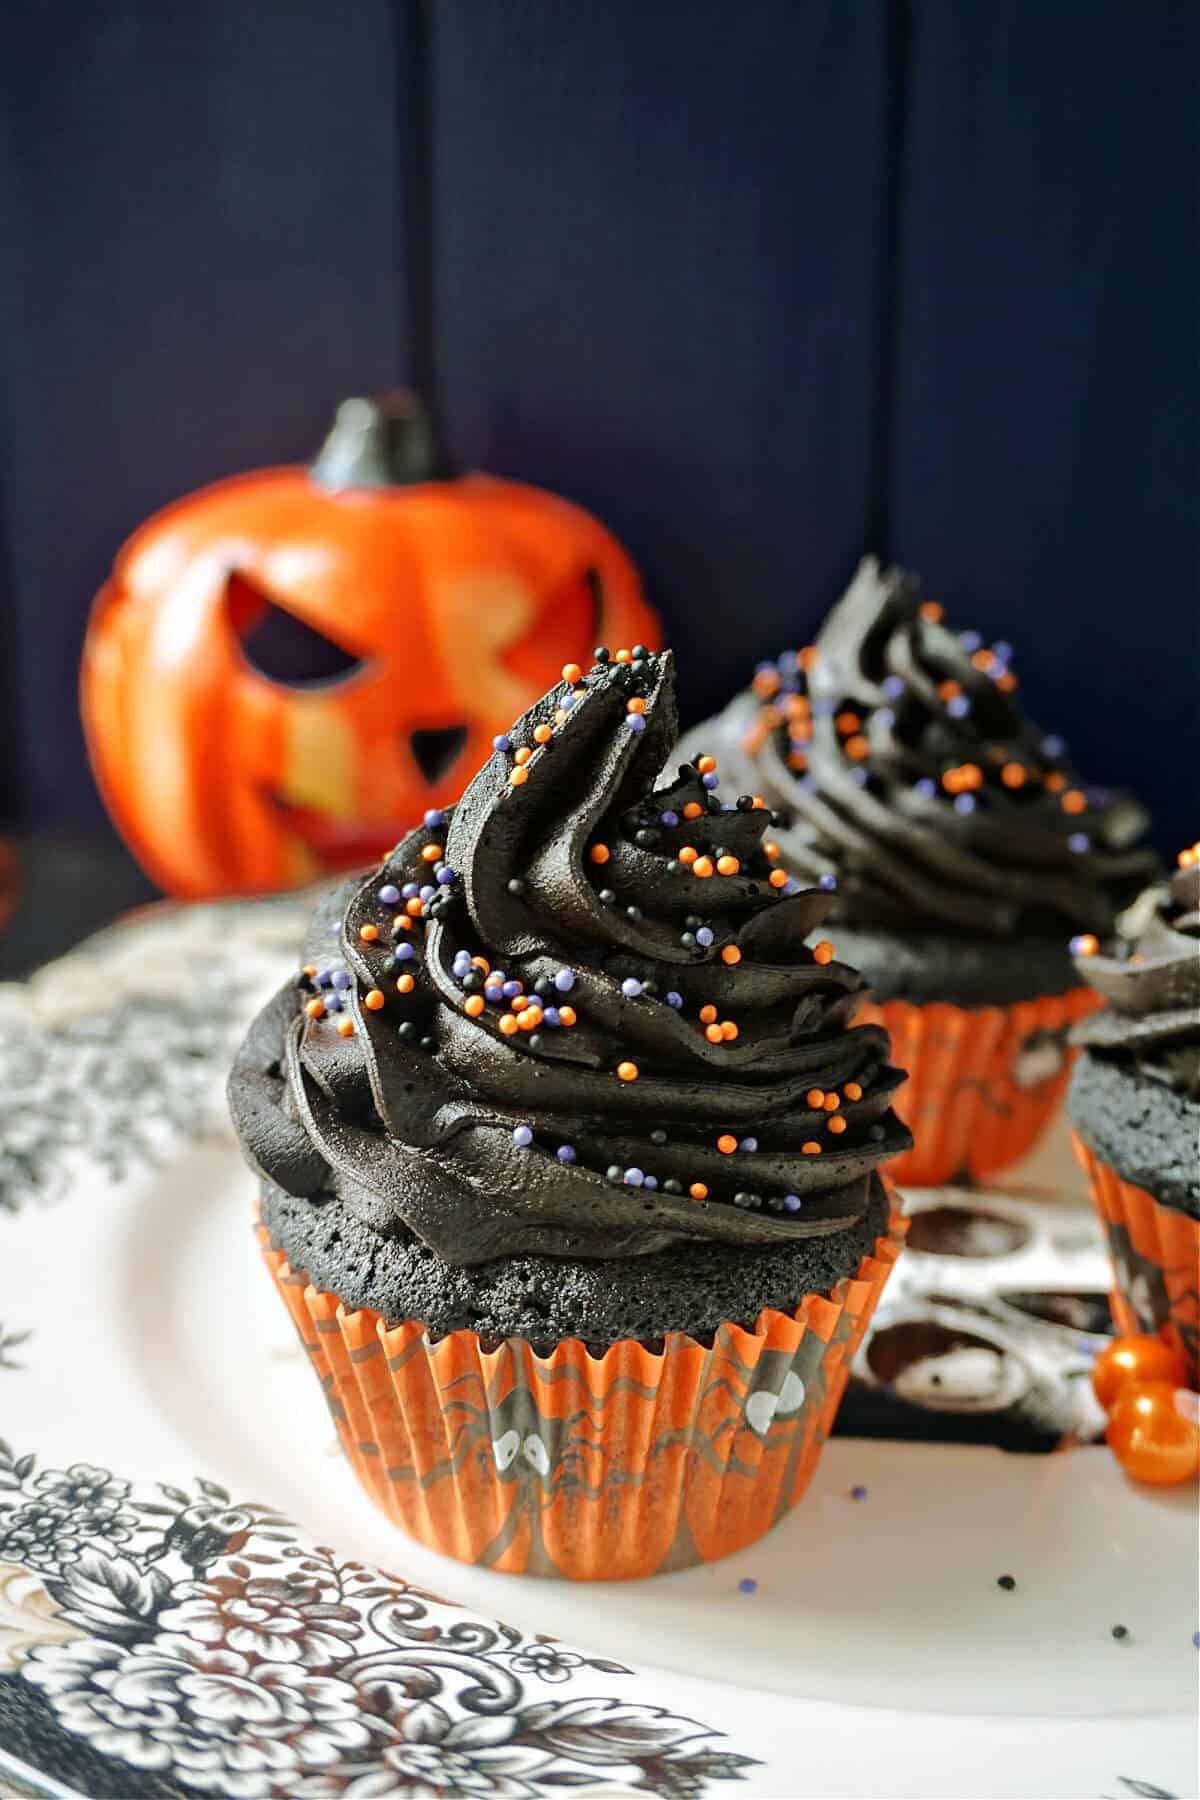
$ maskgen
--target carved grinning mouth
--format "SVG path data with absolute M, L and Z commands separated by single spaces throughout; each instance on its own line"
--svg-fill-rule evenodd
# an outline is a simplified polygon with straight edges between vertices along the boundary
M 300 839 L 326 871 L 335 872 L 370 865 L 384 855 L 401 837 L 405 829 L 403 822 L 392 819 L 381 821 L 336 818 L 316 808 L 295 806 L 275 790 L 263 789 L 264 797 L 288 833 Z

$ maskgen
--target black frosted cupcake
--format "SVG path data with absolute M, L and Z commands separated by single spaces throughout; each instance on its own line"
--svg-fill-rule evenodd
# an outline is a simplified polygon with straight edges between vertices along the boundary
M 1160 1331 L 1184 1351 L 1192 1387 L 1200 1385 L 1200 845 L 1183 852 L 1170 882 L 1149 889 L 1119 920 L 1115 938 L 1101 946 L 1091 934 L 1073 940 L 1080 973 L 1108 1003 L 1081 1023 L 1072 1035 L 1083 1051 L 1072 1077 L 1067 1104 L 1079 1151 L 1106 1231 L 1117 1281 L 1114 1310 L 1123 1333 Z
M 502 1568 L 588 1577 L 636 1575 L 722 1555 L 761 1534 L 800 1494 L 837 1407 L 851 1356 L 899 1245 L 879 1166 L 911 1141 L 890 1107 L 900 1076 L 878 1025 L 849 1025 L 863 993 L 858 975 L 807 940 L 831 899 L 780 876 L 761 842 L 767 815 L 747 798 L 724 808 L 711 771 L 686 765 L 664 788 L 653 785 L 677 733 L 672 658 L 638 652 L 577 670 L 515 725 L 452 811 L 432 813 L 369 880 L 334 892 L 315 917 L 301 972 L 257 1019 L 230 1079 L 230 1104 L 249 1159 L 262 1178 L 261 1233 L 268 1262 L 322 1379 L 347 1452 L 372 1496 L 412 1534 L 459 1557 Z
M 900 1180 L 929 1184 L 998 1170 L 1027 1152 L 1060 1101 L 1067 1077 L 1066 1032 L 1095 999 L 1078 981 L 1065 943 L 1070 930 L 1102 932 L 1158 867 L 1152 852 L 1137 847 L 1146 816 L 1132 799 L 1081 784 L 1060 740 L 1043 735 L 1020 712 L 1011 647 L 951 630 L 915 578 L 867 558 L 811 647 L 759 666 L 750 689 L 684 740 L 683 753 L 715 752 L 727 772 L 784 815 L 776 837 L 787 866 L 799 879 L 837 889 L 832 916 L 839 955 L 862 971 L 910 1077 L 902 1103 L 917 1145 L 894 1169 Z

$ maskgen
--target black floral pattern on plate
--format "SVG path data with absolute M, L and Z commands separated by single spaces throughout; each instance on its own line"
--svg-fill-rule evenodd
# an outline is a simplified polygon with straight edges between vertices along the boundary
M 108 1470 L 84 1463 L 46 1471 L 0 1442 L 0 1667 L 48 1706 L 52 1723 L 39 1734 L 39 1773 L 71 1782 L 81 1747 L 124 1767 L 132 1791 L 215 1793 L 236 1800 L 352 1800 L 457 1795 L 473 1800 L 531 1800 L 576 1786 L 634 1788 L 675 1800 L 699 1800 L 713 1782 L 737 1780 L 753 1760 L 720 1747 L 714 1729 L 638 1700 L 546 1693 L 588 1672 L 631 1676 L 622 1665 L 462 1613 L 398 1578 L 314 1544 L 269 1507 L 233 1503 L 225 1488 L 200 1480 L 193 1492 L 163 1483 L 148 1497 Z

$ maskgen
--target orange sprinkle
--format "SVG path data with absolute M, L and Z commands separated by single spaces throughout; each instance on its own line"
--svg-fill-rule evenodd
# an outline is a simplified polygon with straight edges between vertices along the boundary
M 1197 860 L 1195 850 L 1186 848 L 1178 853 L 1176 865 L 1182 869 L 1192 867 Z
M 1072 789 L 1062 794 L 1061 804 L 1064 811 L 1073 814 L 1083 813 L 1087 808 L 1087 800 L 1085 794 L 1077 789 Z
M 518 1020 L 514 1014 L 508 1013 L 499 1017 L 498 1027 L 502 1035 L 509 1036 L 514 1035 L 519 1029 Z
M 692 866 L 693 875 L 699 878 L 707 878 L 712 876 L 714 872 L 714 864 L 711 858 L 707 856 L 698 856 Z
M 846 753 L 852 760 L 862 760 L 870 754 L 870 747 L 868 739 L 863 734 L 855 734 L 846 740 L 844 747 Z
M 569 662 L 563 665 L 561 672 L 563 681 L 573 686 L 581 680 L 582 674 L 582 669 L 577 663 Z
M 996 679 L 996 687 L 1001 691 L 1007 693 L 1014 692 L 1019 684 L 1016 675 L 1009 670 Z
M 787 871 L 781 868 L 772 871 L 768 878 L 769 884 L 772 888 L 778 889 L 786 886 L 789 878 Z
M 807 769 L 808 761 L 806 754 L 799 750 L 793 749 L 788 751 L 787 760 L 788 768 L 796 772 L 803 772 Z
M 940 698 L 947 701 L 961 695 L 962 691 L 960 684 L 952 680 L 946 680 L 940 683 L 937 690 Z
M 701 1182 L 693 1182 L 689 1189 L 690 1196 L 697 1201 L 702 1201 L 707 1198 L 708 1192 L 707 1186 Z
M 830 1118 L 828 1122 L 828 1128 L 831 1133 L 838 1134 L 844 1133 L 847 1127 L 845 1118 L 839 1116 Z
M 695 759 L 695 767 L 701 775 L 714 772 L 717 766 L 715 757 L 707 754 L 703 754 Z
M 637 1079 L 639 1074 L 638 1066 L 633 1061 L 623 1061 L 618 1064 L 616 1072 L 619 1079 L 624 1082 L 631 1082 Z
M 1061 792 L 1067 785 L 1067 776 L 1060 771 L 1051 771 L 1044 777 L 1044 783 L 1049 792 Z
M 938 622 L 943 618 L 944 610 L 941 604 L 934 601 L 927 601 L 922 603 L 919 609 L 921 618 L 929 622 Z
M 736 1023 L 730 1020 L 726 1020 L 721 1022 L 721 1031 L 723 1039 L 730 1042 L 735 1041 L 739 1035 L 739 1028 Z
M 696 801 L 686 803 L 683 809 L 683 816 L 688 819 L 694 819 L 702 815 L 704 808 Z
M 752 810 L 764 810 L 766 807 L 766 802 L 763 796 L 759 795 L 752 795 Z
M 815 646 L 810 645 L 802 648 L 798 655 L 798 661 L 802 670 L 807 673 L 814 667 L 819 659 L 819 653 Z
M 719 1024 L 714 1023 L 707 1026 L 705 1030 L 705 1035 L 708 1041 L 714 1044 L 722 1043 L 724 1035 L 722 1028 Z
M 303 965 L 302 972 L 306 977 L 312 979 L 317 973 L 317 966 L 312 964 Z
M 410 918 L 417 918 L 422 916 L 424 912 L 424 902 L 418 897 L 414 897 L 406 902 L 405 910 Z M 368 928 L 364 928 L 362 935 L 366 937 Z
M 544 745 L 550 741 L 553 735 L 552 727 L 545 723 L 541 723 L 534 728 L 533 735 L 535 742 L 540 745 Z
M 860 715 L 851 710 L 844 710 L 835 717 L 835 725 L 840 734 L 846 735 L 857 732 L 861 729 L 862 721 Z
M 726 854 L 719 858 L 716 865 L 718 873 L 723 876 L 729 876 L 736 875 L 740 870 L 740 861 L 734 856 Z
M 473 994 L 467 997 L 464 1006 L 465 1013 L 471 1017 L 478 1017 L 485 1009 L 485 1001 L 483 996 L 479 994 Z
M 781 684 L 780 677 L 775 670 L 764 670 L 756 673 L 751 684 L 754 692 L 761 697 L 768 698 L 777 692 Z
M 777 707 L 773 705 L 767 705 L 761 709 L 759 717 L 760 723 L 769 730 L 776 728 L 782 721 L 782 716 Z
M 532 1032 L 542 1023 L 543 1013 L 537 1005 L 529 1005 L 521 1014 L 518 1020 L 519 1029 L 524 1032 Z
M 824 1110 L 831 1113 L 839 1110 L 840 1106 L 840 1097 L 834 1092 L 827 1092 L 825 1096 L 823 1104 Z
M 561 1026 L 569 1028 L 577 1023 L 577 1014 L 574 1008 L 568 1005 L 558 1009 Z
M 406 994 L 412 992 L 415 984 L 413 975 L 405 973 L 397 979 L 396 988 L 399 993 Z M 474 996 L 473 998 L 482 998 L 482 996 Z
M 397 935 L 402 932 L 411 932 L 413 928 L 413 922 L 411 918 L 402 914 L 394 920 L 392 928 L 393 935 Z
M 627 648 L 619 648 L 615 654 L 615 660 L 619 663 L 630 663 L 632 660 L 632 652 Z
M 361 940 L 368 943 L 376 941 L 380 934 L 378 926 L 372 923 L 362 925 L 359 934 Z
M 337 1022 L 336 1029 L 339 1035 L 347 1037 L 355 1034 L 355 1025 L 353 1019 L 347 1016 L 342 1016 Z
M 431 842 L 423 846 L 420 854 L 423 861 L 431 863 L 441 860 L 443 853 L 443 847 Z
M 555 724 L 560 726 L 564 724 L 568 716 L 567 712 L 560 708 L 555 710 L 554 718 Z
M 808 1091 L 805 1097 L 807 1106 L 813 1110 L 822 1110 L 824 1105 L 824 1090 L 815 1088 Z
M 727 1155 L 733 1154 L 737 1148 L 737 1138 L 729 1134 L 721 1134 L 716 1141 L 716 1146 L 721 1153 Z
M 644 697 L 640 696 L 634 696 L 627 702 L 626 709 L 627 713 L 632 714 L 644 714 L 646 710 L 646 702 Z
M 324 1016 L 326 1009 L 323 1001 L 319 998 L 313 998 L 305 1003 L 304 1010 L 309 1018 L 318 1019 Z
M 589 859 L 594 864 L 601 865 L 610 861 L 611 851 L 605 843 L 599 842 L 592 845 L 589 851 Z
M 711 1023 L 717 1019 L 718 1013 L 716 1006 L 711 1004 L 707 1004 L 702 1006 L 699 1012 L 699 1017 L 701 1022 L 707 1024 Z
M 828 940 L 821 940 L 813 949 L 813 958 L 819 964 L 825 965 L 832 961 L 835 953 L 833 944 Z
M 699 853 L 692 845 L 686 845 L 681 847 L 677 854 L 679 862 L 687 866 L 696 863 Z
M 513 1013 L 519 1013 L 525 1010 L 531 1003 L 529 997 L 520 993 L 510 999 L 510 1007 Z
M 369 1011 L 379 1011 L 385 1004 L 385 997 L 382 991 L 378 989 L 370 989 L 364 997 L 364 1004 Z
M 730 944 L 723 947 L 720 952 L 722 961 L 729 966 L 736 966 L 742 959 L 742 952 L 736 945 Z
M 491 966 L 488 960 L 481 955 L 476 955 L 471 957 L 471 966 L 475 967 L 481 970 L 485 976 L 490 973 Z
M 779 844 L 773 841 L 766 841 L 763 845 L 763 851 L 768 860 L 774 861 L 778 860 L 782 853 Z
M 821 1154 L 821 1146 L 818 1142 L 810 1140 L 803 1143 L 801 1147 L 802 1153 L 806 1155 L 817 1155 Z
M 1028 777 L 1027 771 L 1022 764 L 1015 762 L 1006 762 L 1001 771 L 1001 779 L 1004 785 L 1011 789 L 1018 789 L 1024 785 Z
M 1074 947 L 1077 954 L 1084 956 L 1091 956 L 1097 954 L 1099 950 L 1099 942 L 1095 935 L 1088 933 L 1080 936 L 1076 941 Z
M 857 1101 L 861 1099 L 863 1095 L 863 1090 L 860 1084 L 854 1081 L 847 1081 L 843 1087 L 843 1093 L 846 1098 L 851 1101 Z
M 995 659 L 992 651 L 986 648 L 982 648 L 972 654 L 971 659 L 972 666 L 981 671 L 985 672 L 990 669 Z
M 522 746 L 514 752 L 514 761 L 517 766 L 525 766 L 530 760 L 533 753 L 531 749 L 527 746 Z
M 516 787 L 525 784 L 528 779 L 528 770 L 524 767 L 516 767 L 511 772 L 509 778 L 510 785 Z

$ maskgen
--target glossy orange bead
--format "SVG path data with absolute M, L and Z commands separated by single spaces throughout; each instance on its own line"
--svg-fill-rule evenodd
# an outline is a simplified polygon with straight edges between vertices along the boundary
M 960 684 L 952 680 L 946 680 L 940 683 L 937 690 L 940 698 L 946 701 L 960 696 L 962 692 Z
M 835 1112 L 839 1110 L 840 1106 L 840 1098 L 835 1092 L 826 1092 L 823 1104 L 824 1110 L 828 1112 Z
M 766 810 L 766 802 L 764 797 L 760 795 L 752 795 L 752 810 Z
M 715 867 L 712 859 L 707 856 L 698 856 L 692 865 L 693 876 L 704 879 L 711 877 L 714 873 Z
M 406 902 L 405 911 L 412 918 L 422 917 L 425 909 L 424 902 L 418 897 L 414 897 Z M 365 938 L 367 929 L 365 927 L 362 934 Z
M 833 944 L 828 940 L 823 940 L 813 947 L 813 958 L 819 964 L 825 965 L 832 961 L 835 953 Z
M 940 603 L 931 600 L 921 603 L 919 610 L 921 618 L 928 622 L 938 622 L 943 618 L 944 610 Z
M 361 940 L 368 943 L 374 942 L 378 939 L 380 934 L 378 926 L 372 923 L 368 923 L 360 927 L 359 935 Z
M 355 1034 L 355 1024 L 352 1018 L 343 1015 L 337 1022 L 336 1029 L 339 1035 L 347 1037 Z
M 502 1014 L 498 1021 L 498 1027 L 502 1035 L 509 1036 L 514 1035 L 519 1029 L 518 1020 L 515 1014 Z
M 683 817 L 687 819 L 692 820 L 702 815 L 704 808 L 697 802 L 693 801 L 685 804 L 683 811 Z
M 996 686 L 1001 692 L 1010 693 L 1016 690 L 1018 683 L 1016 675 L 1010 671 L 1007 671 L 996 680 Z
M 1001 770 L 1001 779 L 1003 784 L 1010 789 L 1018 789 L 1026 783 L 1028 776 L 1028 772 L 1022 764 L 1015 762 L 1007 762 Z
M 1060 771 L 1052 770 L 1045 775 L 1044 784 L 1050 792 L 1061 792 L 1067 785 L 1067 776 Z
M 478 968 L 486 975 L 490 973 L 491 965 L 487 958 L 481 955 L 475 955 L 470 958 L 472 967 Z
M 844 735 L 860 731 L 862 722 L 860 715 L 851 710 L 844 710 L 835 717 L 835 724 L 838 731 Z
M 1122 1387 L 1111 1410 L 1105 1438 L 1126 1473 L 1133 1479 L 1152 1485 L 1176 1485 L 1200 1475 L 1200 1429 L 1193 1418 L 1184 1417 L 1175 1400 L 1180 1390 L 1171 1380 L 1129 1381 Z
M 627 713 L 632 714 L 644 714 L 646 710 L 646 701 L 644 697 L 640 696 L 634 696 L 627 701 L 626 708 Z
M 801 1149 L 803 1154 L 815 1156 L 821 1154 L 821 1146 L 818 1142 L 810 1140 L 802 1143 Z
M 410 974 L 403 974 L 396 980 L 396 989 L 399 994 L 407 994 L 412 992 L 415 986 L 414 977 Z
M 742 959 L 742 952 L 738 946 L 730 944 L 723 947 L 720 953 L 722 961 L 729 966 L 736 966 Z
M 623 647 L 617 650 L 615 654 L 615 661 L 619 663 L 627 664 L 632 661 L 632 654 L 629 648 Z
M 638 1079 L 639 1071 L 637 1063 L 627 1060 L 618 1064 L 616 1072 L 620 1080 L 624 1082 L 630 1082 Z
M 518 1020 L 519 1029 L 524 1032 L 531 1032 L 537 1029 L 542 1022 L 543 1016 L 542 1010 L 535 1004 L 529 1004 L 521 1013 Z
M 524 766 L 528 764 L 531 759 L 533 752 L 528 746 L 522 746 L 515 751 L 514 756 L 514 761 L 517 766 Z
M 870 753 L 870 745 L 868 740 L 863 734 L 854 734 L 845 741 L 844 748 L 847 755 L 853 760 L 860 761 L 865 759 Z
M 552 727 L 546 723 L 541 723 L 534 728 L 532 735 L 537 744 L 543 745 L 549 742 L 553 735 Z
M 563 1027 L 570 1028 L 577 1023 L 577 1014 L 574 1008 L 568 1005 L 558 1008 L 560 1023 Z
M 383 1008 L 385 1004 L 385 997 L 382 991 L 378 989 L 370 989 L 364 997 L 364 1006 L 371 1011 L 377 1011 Z
M 302 973 L 310 979 L 314 978 L 318 972 L 316 965 L 312 964 L 303 965 Z
M 694 865 L 699 853 L 692 845 L 683 845 L 677 853 L 679 862 L 686 866 Z
M 786 886 L 789 877 L 785 869 L 774 869 L 768 878 L 769 885 L 774 889 L 780 889 Z
M 828 1122 L 828 1128 L 831 1133 L 839 1135 L 845 1132 L 847 1128 L 846 1120 L 839 1115 L 830 1118 Z
M 326 1008 L 323 1001 L 318 998 L 312 998 L 305 1003 L 304 1010 L 307 1016 L 312 1019 L 319 1019 L 325 1015 Z
M 723 1039 L 723 1033 L 722 1028 L 718 1023 L 713 1023 L 706 1026 L 705 1031 L 705 1035 L 708 1041 L 714 1044 L 722 1043 Z
M 721 1153 L 727 1155 L 733 1154 L 737 1148 L 737 1138 L 729 1134 L 722 1134 L 717 1139 L 716 1146 Z
M 813 1110 L 823 1110 L 825 1096 L 824 1091 L 819 1088 L 815 1088 L 808 1091 L 805 1097 L 807 1106 Z
M 589 851 L 589 859 L 593 864 L 602 865 L 610 860 L 611 852 L 608 846 L 601 841 L 592 845 Z
M 527 782 L 529 773 L 527 768 L 521 766 L 513 769 L 509 776 L 509 784 L 516 787 L 523 785 Z
M 766 841 L 763 845 L 763 851 L 768 860 L 773 861 L 777 861 L 780 857 L 782 853 L 779 844 L 773 841 Z
M 843 1087 L 843 1093 L 846 1099 L 853 1101 L 857 1101 L 861 1099 L 863 1094 L 863 1090 L 860 1084 L 854 1081 L 847 1081 Z
M 510 999 L 510 1009 L 515 1014 L 519 1014 L 525 1010 L 530 1004 L 529 998 L 523 994 L 518 994 Z
M 723 876 L 729 876 L 736 875 L 740 870 L 740 861 L 734 856 L 727 854 L 718 858 L 716 866 L 719 874 Z
M 695 767 L 701 775 L 715 772 L 717 765 L 715 756 L 704 754 L 695 759 Z
M 739 1035 L 739 1028 L 736 1023 L 730 1020 L 721 1021 L 721 1033 L 724 1040 L 728 1042 L 735 1041 Z
M 1062 794 L 1061 805 L 1063 810 L 1070 814 L 1078 814 L 1084 812 L 1087 808 L 1087 800 L 1085 794 L 1077 789 L 1071 789 Z
M 819 653 L 815 646 L 809 645 L 802 648 L 799 653 L 798 659 L 801 668 L 806 674 L 816 665 L 819 659 Z
M 580 664 L 569 662 L 563 665 L 561 672 L 563 681 L 571 685 L 575 685 L 581 680 L 582 670 Z
M 714 1022 L 718 1016 L 718 1011 L 715 1005 L 711 1004 L 706 1004 L 700 1008 L 698 1017 L 702 1023 L 707 1024 Z
M 467 997 L 464 1006 L 465 1013 L 471 1017 L 479 1017 L 485 1009 L 485 1001 L 482 995 L 473 994 Z M 411 982 L 411 977 L 402 979 L 407 979 Z
M 1095 934 L 1087 933 L 1079 936 L 1075 944 L 1076 955 L 1089 956 L 1097 954 L 1099 950 L 1099 942 Z
M 1186 1382 L 1186 1362 L 1181 1353 L 1155 1335 L 1140 1334 L 1116 1338 L 1101 1351 L 1093 1364 L 1092 1385 L 1098 1401 L 1107 1410 L 1112 1407 L 1122 1389 L 1128 1382 L 1168 1381 L 1180 1387 Z
M 702 1182 L 695 1182 L 690 1185 L 689 1191 L 691 1198 L 697 1201 L 701 1201 L 707 1198 L 708 1192 L 707 1186 Z
M 431 841 L 423 846 L 420 853 L 423 861 L 430 863 L 439 861 L 443 854 L 443 847 Z

